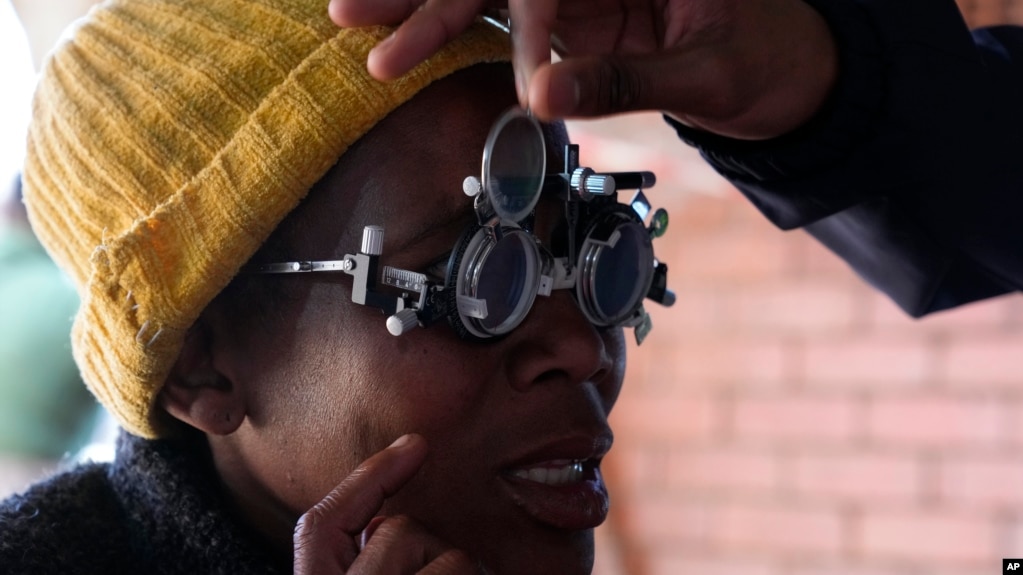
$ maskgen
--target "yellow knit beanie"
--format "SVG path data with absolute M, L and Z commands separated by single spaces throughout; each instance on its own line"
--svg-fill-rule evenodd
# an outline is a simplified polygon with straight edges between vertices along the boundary
M 153 408 L 156 397 L 180 351 L 186 331 L 286 215 L 351 145 L 387 114 L 431 82 L 471 64 L 509 59 L 508 37 L 481 23 L 397 82 L 384 84 L 369 78 L 364 66 L 369 49 L 389 34 L 389 29 L 338 29 L 326 16 L 327 0 L 113 0 L 95 8 L 49 59 L 37 90 L 24 175 L 25 197 L 34 229 L 50 253 L 71 276 L 83 302 L 72 327 L 73 351 L 88 387 L 130 433 L 154 438 L 169 432 L 165 414 Z

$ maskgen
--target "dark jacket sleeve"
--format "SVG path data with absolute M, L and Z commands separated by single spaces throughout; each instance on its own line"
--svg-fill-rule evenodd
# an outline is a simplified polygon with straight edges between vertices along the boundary
M 952 0 L 808 0 L 828 21 L 839 44 L 841 74 L 834 93 L 816 118 L 791 134 L 766 142 L 741 142 L 691 130 L 670 120 L 682 138 L 699 149 L 712 166 L 736 185 L 770 220 L 783 229 L 802 227 L 844 259 L 866 280 L 889 296 L 910 315 L 920 315 L 1023 288 L 1023 28 L 1003 27 L 969 32 Z

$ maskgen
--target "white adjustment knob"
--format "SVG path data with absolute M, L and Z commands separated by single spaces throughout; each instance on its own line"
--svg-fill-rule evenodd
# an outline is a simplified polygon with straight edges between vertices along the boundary
M 585 191 L 585 180 L 594 173 L 592 169 L 581 167 L 573 171 L 570 178 L 570 184 L 571 188 L 577 191 L 580 195 L 584 195 Z
M 587 193 L 595 195 L 608 196 L 614 193 L 616 189 L 615 182 L 612 176 L 601 175 L 591 175 L 585 178 L 584 188 Z
M 418 326 L 418 319 L 415 310 L 408 308 L 399 311 L 386 319 L 386 326 L 389 332 L 395 336 L 399 336 Z
M 373 225 L 364 226 L 362 241 L 361 253 L 368 255 L 373 255 L 377 256 L 381 255 L 383 245 L 384 231 L 382 227 Z
M 473 176 L 468 176 L 463 181 L 463 192 L 469 197 L 474 197 L 478 195 L 482 192 L 482 185 L 479 179 Z
M 570 180 L 570 185 L 579 195 L 582 199 L 587 200 L 594 196 L 608 196 L 616 192 L 616 185 L 613 177 L 605 175 L 596 174 L 592 169 L 583 167 L 584 168 L 577 168 L 572 174 Z

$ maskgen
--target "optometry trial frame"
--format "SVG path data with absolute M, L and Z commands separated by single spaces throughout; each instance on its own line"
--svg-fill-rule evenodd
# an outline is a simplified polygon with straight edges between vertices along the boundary
M 642 302 L 647 298 L 667 307 L 673 305 L 676 296 L 667 287 L 667 266 L 654 258 L 652 240 L 665 234 L 669 214 L 662 208 L 653 213 L 643 190 L 656 184 L 652 172 L 597 173 L 587 167 L 580 167 L 578 145 L 566 145 L 563 170 L 555 173 L 546 173 L 546 144 L 538 121 L 520 108 L 510 108 L 495 122 L 484 145 L 481 178 L 470 176 L 463 181 L 463 191 L 473 199 L 477 222 L 467 228 L 451 252 L 442 277 L 386 266 L 380 269 L 384 229 L 373 225 L 364 227 L 360 252 L 346 255 L 342 260 L 278 262 L 246 266 L 244 273 L 269 274 L 324 272 L 344 273 L 353 277 L 352 302 L 382 309 L 388 331 L 397 337 L 418 326 L 427 327 L 445 319 L 463 339 L 481 341 L 505 335 L 521 324 L 532 308 L 537 296 L 547 297 L 556 289 L 569 289 L 586 318 L 596 326 L 634 327 L 637 343 L 641 343 L 653 326 Z M 532 233 L 534 209 L 542 194 L 551 194 L 563 203 L 565 224 L 555 231 L 547 246 Z M 629 203 L 619 203 L 618 190 L 636 189 Z

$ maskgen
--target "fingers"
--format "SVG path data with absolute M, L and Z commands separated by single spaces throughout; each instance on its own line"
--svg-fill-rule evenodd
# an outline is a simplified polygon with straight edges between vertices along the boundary
M 484 7 L 485 0 L 330 0 L 328 12 L 332 20 L 340 26 L 350 27 L 382 24 L 389 25 L 400 25 L 391 36 L 376 46 L 369 54 L 367 66 L 371 76 L 383 82 L 396 79 L 435 53 L 444 45 L 465 30 Z M 507 3 L 509 13 L 513 22 L 512 39 L 514 47 L 513 62 L 516 73 L 516 85 L 520 103 L 526 107 L 530 80 L 541 65 L 550 62 L 551 42 L 550 38 L 559 6 L 557 0 L 512 0 Z
M 427 448 L 425 441 L 417 435 L 411 434 L 402 437 L 388 448 L 370 457 L 322 500 L 299 519 L 294 536 L 295 573 L 307 574 L 320 573 L 342 573 L 357 559 L 359 535 L 379 511 L 385 499 L 401 489 L 416 473 L 426 458 Z
M 348 571 L 349 575 L 362 574 L 370 574 L 379 575 L 408 573 L 458 575 L 478 575 L 481 569 L 464 553 L 451 547 L 438 538 L 428 533 L 424 527 L 414 520 L 405 516 L 387 517 L 379 523 L 356 560 Z
M 328 14 L 334 23 L 342 27 L 355 27 L 371 25 L 395 25 L 403 21 L 421 5 L 424 0 L 330 0 L 328 7 Z
M 416 9 L 405 13 L 406 19 L 391 36 L 376 46 L 369 54 L 367 65 L 370 75 L 379 80 L 386 81 L 396 79 L 435 53 L 448 42 L 462 33 L 472 22 L 481 9 L 483 0 L 427 0 Z M 395 23 L 395 18 L 375 22 Z M 388 12 L 387 16 L 396 15 L 403 12 L 396 9 L 393 14 Z M 410 6 L 420 0 L 405 0 Z
M 538 68 L 551 61 L 551 35 L 557 16 L 558 0 L 509 0 L 508 7 L 512 24 L 513 62 L 516 80 L 516 88 L 520 102 L 523 107 L 528 107 L 529 86 Z

